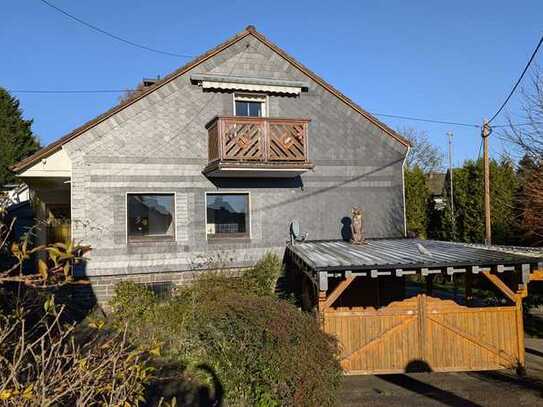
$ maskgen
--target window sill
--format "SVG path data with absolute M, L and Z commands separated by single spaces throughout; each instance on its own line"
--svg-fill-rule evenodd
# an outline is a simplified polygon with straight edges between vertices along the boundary
M 208 243 L 239 243 L 250 242 L 251 240 L 250 236 L 249 235 L 237 236 L 209 236 L 208 234 L 207 239 Z
M 175 244 L 177 239 L 173 238 L 145 238 L 143 239 L 128 239 L 128 245 L 133 246 L 137 246 L 149 244 L 157 244 L 157 243 L 166 245 L 169 244 Z

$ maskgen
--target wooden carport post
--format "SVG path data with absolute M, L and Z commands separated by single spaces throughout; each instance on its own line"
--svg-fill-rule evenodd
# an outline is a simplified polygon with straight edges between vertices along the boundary
M 482 274 L 515 304 L 515 314 L 517 337 L 518 355 L 518 360 L 517 373 L 522 376 L 525 372 L 526 365 L 525 356 L 525 344 L 523 318 L 523 308 L 522 301 L 527 295 L 527 285 L 523 285 L 516 293 L 511 290 L 498 276 L 487 271 L 483 271 Z M 523 264 L 523 270 L 526 268 Z
M 324 313 L 327 296 L 328 284 L 328 276 L 327 272 L 322 272 L 322 271 L 318 273 L 318 313 L 320 325 L 324 330 Z
M 349 286 L 353 282 L 355 277 L 349 273 L 337 286 L 327 297 L 326 293 L 328 286 L 327 273 L 325 273 L 326 277 L 326 282 L 324 285 L 324 277 L 319 272 L 319 293 L 318 306 L 320 319 L 322 328 L 324 325 L 324 313 L 326 309 L 330 307 Z M 326 286 L 326 290 L 323 290 L 322 286 Z

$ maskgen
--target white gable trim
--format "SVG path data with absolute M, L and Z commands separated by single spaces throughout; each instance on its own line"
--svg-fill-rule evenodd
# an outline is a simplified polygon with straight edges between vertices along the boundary
M 61 178 L 71 177 L 72 171 L 72 163 L 65 150 L 61 148 L 61 149 L 50 155 L 42 159 L 18 175 L 20 177 L 63 177 Z

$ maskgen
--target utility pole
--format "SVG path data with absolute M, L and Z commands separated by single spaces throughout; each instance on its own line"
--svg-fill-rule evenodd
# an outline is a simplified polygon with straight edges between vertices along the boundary
M 490 172 L 489 163 L 488 142 L 488 138 L 491 133 L 491 129 L 488 121 L 484 119 L 481 133 L 483 141 L 483 152 L 484 174 L 484 201 L 485 223 L 485 244 L 490 246 L 491 242 L 491 219 L 490 196 Z

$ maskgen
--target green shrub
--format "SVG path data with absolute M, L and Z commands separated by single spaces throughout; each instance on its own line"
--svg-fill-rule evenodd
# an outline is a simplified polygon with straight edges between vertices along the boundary
M 207 303 L 204 299 L 198 308 L 199 316 L 189 328 L 189 333 L 200 341 L 198 345 L 204 350 L 202 357 L 215 369 L 225 388 L 228 399 L 239 404 L 290 406 L 324 406 L 333 405 L 335 401 L 335 390 L 339 384 L 341 373 L 336 357 L 337 345 L 333 338 L 323 333 L 313 317 L 300 311 L 287 302 L 268 296 L 261 296 L 226 291 L 220 300 Z
M 282 272 L 283 268 L 281 259 L 275 254 L 271 252 L 267 252 L 264 256 L 255 266 L 247 270 L 242 273 L 242 279 L 247 281 L 253 288 L 253 293 L 260 295 L 270 295 L 274 292 L 276 283 Z
M 115 294 L 109 304 L 119 320 L 127 320 L 140 319 L 144 317 L 146 313 L 150 311 L 155 303 L 156 299 L 154 293 L 143 285 L 128 281 L 124 281 L 117 284 L 115 288 Z
M 218 385 L 223 391 L 228 404 L 239 406 L 328 406 L 336 404 L 337 391 L 341 380 L 341 371 L 337 357 L 338 349 L 336 339 L 321 331 L 314 317 L 298 310 L 295 306 L 273 295 L 273 287 L 282 267 L 278 256 L 268 254 L 253 268 L 242 273 L 240 277 L 229 277 L 223 273 L 204 273 L 190 286 L 179 289 L 174 297 L 166 301 L 158 301 L 134 285 L 122 285 L 113 301 L 114 307 L 119 313 L 114 316 L 130 323 L 131 340 L 147 347 L 154 343 L 160 344 L 162 357 L 186 368 L 184 373 L 210 384 L 209 375 L 201 374 L 201 366 L 205 366 L 217 379 L 213 388 L 217 391 Z M 138 312 L 128 310 L 135 305 Z

